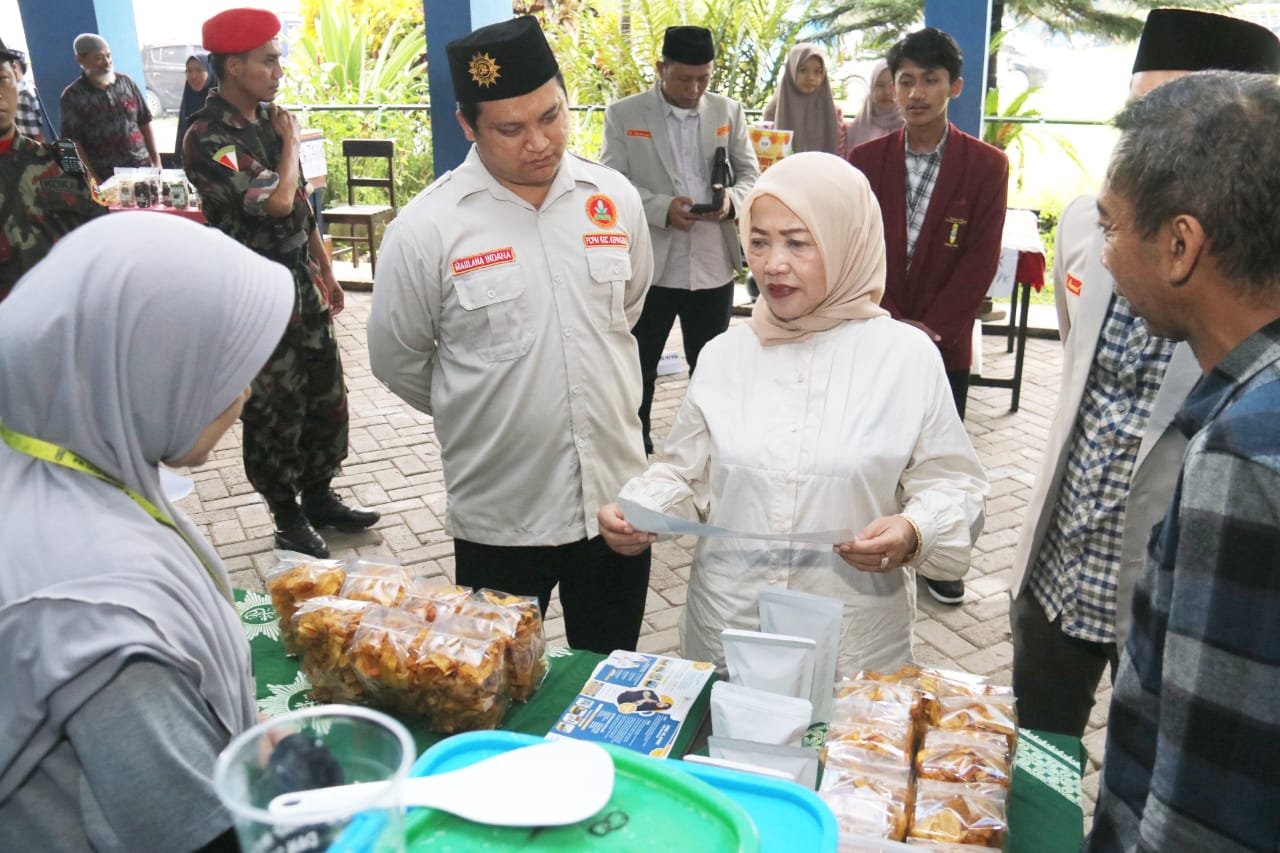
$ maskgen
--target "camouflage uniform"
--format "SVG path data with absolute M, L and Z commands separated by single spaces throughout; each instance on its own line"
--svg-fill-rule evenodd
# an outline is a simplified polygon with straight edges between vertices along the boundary
M 9 150 L 0 155 L 0 300 L 4 299 L 18 279 L 47 253 L 58 239 L 79 225 L 106 212 L 87 176 L 64 171 L 56 151 L 50 146 L 16 134 Z
M 260 103 L 254 124 L 213 90 L 204 109 L 194 115 L 181 152 L 187 175 L 200 194 L 207 221 L 256 252 L 289 268 L 297 288 L 294 313 L 279 346 L 252 385 L 253 394 L 244 409 L 244 464 L 250 484 L 270 502 L 290 502 L 303 487 L 326 483 L 337 474 L 348 450 L 348 410 L 341 363 L 327 297 L 319 281 L 319 270 L 309 256 L 309 236 L 316 226 L 300 180 L 290 215 L 274 218 L 265 212 L 265 201 L 280 182 L 276 169 L 284 148 L 270 121 L 266 106 Z

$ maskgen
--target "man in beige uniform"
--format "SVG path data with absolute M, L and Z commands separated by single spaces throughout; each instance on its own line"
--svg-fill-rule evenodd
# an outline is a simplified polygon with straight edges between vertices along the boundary
M 524 17 L 480 29 L 446 46 L 463 130 L 474 145 L 463 165 L 441 177 L 403 209 L 387 232 L 379 262 L 368 334 L 372 370 L 393 392 L 435 419 L 448 497 L 446 527 L 455 538 L 456 581 L 538 597 L 543 608 L 559 582 L 569 645 L 601 652 L 636 648 L 647 591 L 650 553 L 627 558 L 613 552 L 597 534 L 596 509 L 614 497 L 623 482 L 646 467 L 639 426 L 640 370 L 632 326 L 639 315 L 652 273 L 650 239 L 638 193 L 619 173 L 565 152 L 568 107 L 556 60 L 534 18 Z

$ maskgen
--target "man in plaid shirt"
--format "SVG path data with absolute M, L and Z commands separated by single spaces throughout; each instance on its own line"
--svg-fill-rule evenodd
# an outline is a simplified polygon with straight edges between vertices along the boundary
M 1273 76 L 1204 71 L 1165 84 L 1130 106 L 1116 119 L 1121 132 L 1097 206 L 1105 237 L 1103 260 L 1121 294 L 1154 334 L 1188 343 L 1204 374 L 1174 420 L 1189 442 L 1168 513 L 1150 538 L 1147 568 L 1135 592 L 1133 618 L 1113 694 L 1098 806 L 1089 850 L 1280 850 L 1280 553 L 1280 315 L 1280 241 L 1273 223 L 1274 205 L 1280 189 L 1280 91 Z
M 14 55 L 13 66 L 19 87 L 18 109 L 15 120 L 18 133 L 36 142 L 45 142 L 44 117 L 38 97 L 28 75 L 29 70 L 25 53 L 18 50 L 10 50 Z

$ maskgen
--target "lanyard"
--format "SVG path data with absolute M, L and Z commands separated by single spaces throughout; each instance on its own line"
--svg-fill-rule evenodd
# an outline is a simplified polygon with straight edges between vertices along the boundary
M 65 467 L 96 478 L 120 490 L 157 522 L 178 534 L 200 561 L 217 588 L 228 601 L 234 600 L 228 587 L 186 535 L 171 518 L 139 492 L 113 478 L 92 463 L 70 450 L 44 440 L 15 431 L 0 422 L 0 438 L 14 450 L 36 459 Z

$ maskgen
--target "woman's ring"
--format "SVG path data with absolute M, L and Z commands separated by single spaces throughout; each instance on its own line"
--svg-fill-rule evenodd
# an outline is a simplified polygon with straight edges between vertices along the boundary
M 880 570 L 886 570 L 889 566 L 889 557 L 887 553 L 882 555 L 879 565 Z

